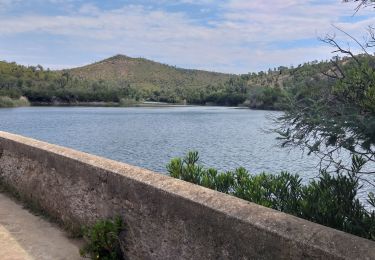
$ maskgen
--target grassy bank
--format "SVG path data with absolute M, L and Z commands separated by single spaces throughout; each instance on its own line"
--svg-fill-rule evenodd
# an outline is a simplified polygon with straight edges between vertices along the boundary
M 29 106 L 30 104 L 30 103 L 26 97 L 21 97 L 17 99 L 14 99 L 7 96 L 0 96 L 0 108 L 10 107 L 14 107 Z

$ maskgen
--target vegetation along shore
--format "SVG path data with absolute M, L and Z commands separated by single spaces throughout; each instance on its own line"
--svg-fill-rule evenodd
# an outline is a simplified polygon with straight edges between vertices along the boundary
M 309 89 L 335 84 L 334 80 L 326 75 L 332 68 L 332 61 L 314 61 L 302 64 L 297 67 L 280 67 L 254 73 L 238 75 L 210 72 L 206 71 L 182 69 L 141 58 L 131 58 L 124 55 L 117 55 L 108 59 L 86 66 L 72 69 L 55 71 L 45 69 L 41 66 L 24 66 L 4 61 L 0 62 L 0 97 L 6 97 L 6 101 L 1 100 L 2 106 L 14 106 L 27 105 L 29 102 L 15 102 L 22 97 L 24 101 L 28 100 L 32 105 L 80 105 L 117 106 L 154 105 L 150 103 L 144 105 L 144 101 L 174 104 L 240 106 L 258 109 L 281 110 L 288 101 L 290 96 L 298 96 L 309 95 Z M 352 58 L 347 58 L 338 61 L 346 67 L 352 66 Z M 359 55 L 358 59 L 367 59 Z

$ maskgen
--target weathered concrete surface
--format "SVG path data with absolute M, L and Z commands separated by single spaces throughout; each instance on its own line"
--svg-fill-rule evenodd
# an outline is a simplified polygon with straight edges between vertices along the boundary
M 0 193 L 0 259 L 3 260 L 73 260 L 84 259 L 79 256 L 79 241 L 66 238 L 66 234 L 57 227 L 49 222 L 32 214 L 26 210 L 20 205 L 3 194 Z
M 370 241 L 319 225 L 230 196 L 143 169 L 88 154 L 0 131 L 0 176 L 3 182 L 17 190 L 23 196 L 37 203 L 50 214 L 68 225 L 80 225 L 90 223 L 100 218 L 106 218 L 118 215 L 122 216 L 128 227 L 121 237 L 125 254 L 130 259 L 375 259 L 375 243 Z

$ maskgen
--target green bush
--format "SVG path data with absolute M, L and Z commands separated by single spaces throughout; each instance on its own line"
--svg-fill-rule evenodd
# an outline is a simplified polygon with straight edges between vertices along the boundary
M 189 152 L 184 159 L 178 158 L 172 159 L 167 168 L 170 176 L 222 192 L 277 210 L 284 212 L 327 226 L 370 239 L 375 240 L 375 210 L 369 211 L 357 198 L 357 193 L 360 188 L 357 175 L 358 169 L 353 168 L 353 171 L 346 174 L 340 173 L 335 175 L 331 175 L 326 172 L 322 171 L 317 179 L 305 184 L 299 176 L 284 172 L 277 175 L 262 173 L 258 175 L 252 175 L 243 168 L 239 168 L 234 171 L 220 173 L 215 169 L 211 168 L 207 169 L 198 164 L 199 157 L 197 152 Z M 369 204 L 375 207 L 375 197 L 371 192 L 369 195 Z
M 319 178 L 310 182 L 308 186 L 303 187 L 303 199 L 301 202 L 301 217 L 305 218 L 318 223 L 360 236 L 375 240 L 375 211 L 368 212 L 357 198 L 357 192 L 359 187 L 358 182 L 358 178 L 353 174 L 346 175 L 340 174 L 333 176 L 323 171 Z
M 124 230 L 124 226 L 121 217 L 117 217 L 113 220 L 100 220 L 90 227 L 83 228 L 83 234 L 87 244 L 80 250 L 80 254 L 85 257 L 90 257 L 91 259 L 112 260 L 123 259 L 119 241 L 119 236 L 120 232 Z
M 29 101 L 24 97 L 17 98 L 13 98 L 6 96 L 0 96 L 0 107 L 12 107 L 27 106 L 29 105 Z
M 121 100 L 120 98 L 119 106 L 124 107 L 134 106 L 140 103 L 138 102 L 140 101 L 134 100 L 136 99 L 126 98 L 122 98 Z

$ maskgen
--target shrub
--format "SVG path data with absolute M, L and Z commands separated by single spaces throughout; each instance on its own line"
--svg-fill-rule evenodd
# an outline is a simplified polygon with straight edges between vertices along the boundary
M 140 103 L 137 100 L 129 98 L 123 98 L 121 99 L 120 100 L 119 105 L 123 107 L 135 106 L 136 105 Z
M 0 107 L 12 107 L 27 106 L 29 105 L 29 101 L 25 97 L 21 97 L 17 99 L 14 99 L 7 96 L 0 96 Z
M 80 254 L 85 257 L 89 256 L 91 259 L 112 260 L 123 259 L 119 241 L 119 236 L 120 232 L 124 230 L 122 219 L 119 217 L 117 217 L 113 220 L 100 220 L 90 227 L 84 227 L 83 230 L 84 237 L 88 243 L 80 250 Z
M 340 173 L 333 176 L 324 171 L 321 172 L 319 178 L 306 184 L 302 184 L 302 180 L 299 176 L 284 172 L 277 175 L 264 173 L 257 175 L 251 175 L 245 168 L 239 168 L 234 171 L 228 171 L 220 174 L 216 169 L 211 168 L 207 169 L 197 164 L 199 157 L 197 152 L 189 152 L 184 159 L 178 158 L 172 159 L 167 168 L 169 175 L 173 177 L 238 197 L 242 199 L 297 216 L 317 223 L 370 239 L 375 240 L 375 210 L 369 211 L 366 208 L 357 198 L 358 190 L 361 188 L 358 182 L 357 172 L 360 170 L 355 168 L 346 174 Z M 369 204 L 375 207 L 375 197 L 371 192 L 369 195 Z
M 308 186 L 303 187 L 303 199 L 301 202 L 301 217 L 320 224 L 370 239 L 375 240 L 375 211 L 368 212 L 357 198 L 357 194 L 359 187 L 358 178 L 353 174 L 344 175 L 340 173 L 335 176 L 333 176 L 323 171 L 317 180 L 313 180 Z

